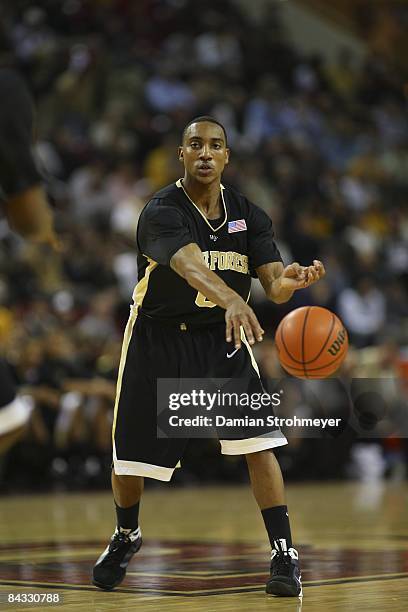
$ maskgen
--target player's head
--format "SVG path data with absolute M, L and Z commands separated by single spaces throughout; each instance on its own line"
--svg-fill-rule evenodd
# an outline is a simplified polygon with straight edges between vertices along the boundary
M 190 177 L 201 183 L 207 184 L 211 183 L 215 180 L 219 180 L 226 164 L 229 162 L 229 150 L 227 146 L 227 137 L 225 129 L 222 124 L 215 119 L 209 116 L 201 116 L 191 120 L 186 126 L 183 131 L 182 140 L 182 144 L 179 148 L 179 159 L 183 162 L 185 169 L 185 175 Z

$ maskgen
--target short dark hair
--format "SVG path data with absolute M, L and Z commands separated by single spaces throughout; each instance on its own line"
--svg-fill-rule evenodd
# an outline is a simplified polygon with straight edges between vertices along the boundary
M 203 115 L 205 116 L 201 116 L 193 118 L 192 120 L 188 122 L 183 131 L 182 136 L 182 141 L 183 143 L 188 128 L 194 123 L 205 122 L 213 123 L 217 125 L 222 128 L 224 134 L 226 146 L 227 144 L 227 135 L 225 127 L 216 119 L 214 118 L 215 117 Z

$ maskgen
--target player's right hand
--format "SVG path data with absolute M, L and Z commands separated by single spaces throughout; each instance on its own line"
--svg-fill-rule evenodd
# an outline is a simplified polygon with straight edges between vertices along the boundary
M 234 341 L 235 349 L 241 348 L 241 327 L 243 328 L 246 338 L 251 345 L 255 343 L 255 340 L 262 341 L 264 332 L 259 323 L 255 314 L 250 306 L 238 295 L 228 306 L 225 313 L 226 327 L 226 342 Z

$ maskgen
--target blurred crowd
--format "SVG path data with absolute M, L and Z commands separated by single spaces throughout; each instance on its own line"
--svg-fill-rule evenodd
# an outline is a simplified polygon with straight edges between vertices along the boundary
M 284 261 L 307 265 L 317 258 L 326 263 L 326 280 L 296 295 L 289 304 L 278 306 L 266 303 L 254 282 L 253 305 L 269 335 L 289 309 L 312 303 L 333 309 L 345 322 L 353 346 L 343 372 L 346 377 L 399 377 L 399 395 L 407 399 L 408 351 L 408 138 L 406 73 L 390 54 L 368 47 L 364 58 L 356 58 L 348 48 L 340 48 L 334 63 L 317 54 L 306 56 L 288 41 L 279 16 L 279 3 L 270 3 L 256 22 L 233 1 L 197 3 L 186 0 L 41 0 L 16 0 L 0 7 L 0 64 L 12 64 L 26 77 L 37 106 L 36 151 L 54 208 L 63 249 L 59 255 L 25 243 L 9 232 L 5 221 L 0 222 L 0 344 L 21 386 L 34 400 L 33 418 L 26 438 L 2 461 L 2 487 L 103 486 L 108 482 L 112 410 L 122 334 L 137 273 L 134 235 L 140 210 L 153 192 L 181 176 L 182 168 L 176 154 L 182 128 L 194 115 L 211 114 L 225 125 L 233 155 L 223 178 L 270 214 Z M 282 454 L 289 473 L 298 474 L 301 464 L 304 477 L 333 477 L 353 473 L 352 440 L 339 444 L 340 465 L 313 459 L 314 445 L 303 440 Z M 181 479 L 208 478 L 241 479 L 242 464 L 233 457 L 221 464 L 214 443 L 194 444 Z M 404 444 L 391 437 L 380 447 L 384 473 L 404 461 Z M 257 356 L 265 375 L 280 377 L 273 342 L 265 342 Z

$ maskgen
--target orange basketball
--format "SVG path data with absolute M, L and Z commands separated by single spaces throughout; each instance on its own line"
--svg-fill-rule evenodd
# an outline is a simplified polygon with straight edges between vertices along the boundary
M 347 353 L 348 347 L 348 335 L 340 319 L 333 313 L 327 309 L 315 306 L 306 306 L 294 310 L 284 317 L 280 323 L 276 332 L 275 340 L 281 365 L 286 371 L 296 377 L 309 379 L 324 378 L 334 373 L 341 365 Z

